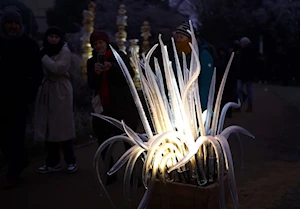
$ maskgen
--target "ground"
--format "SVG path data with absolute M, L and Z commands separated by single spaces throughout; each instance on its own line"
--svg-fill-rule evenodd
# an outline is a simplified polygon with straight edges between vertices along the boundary
M 253 113 L 242 112 L 233 114 L 233 118 L 227 119 L 226 125 L 237 124 L 249 130 L 257 138 L 241 137 L 243 147 L 244 163 L 243 169 L 241 168 L 242 162 L 241 154 L 238 148 L 237 140 L 234 136 L 229 139 L 234 159 L 239 199 L 239 209 L 300 209 L 300 196 L 300 138 L 298 130 L 300 129 L 300 88 L 260 85 L 256 84 L 254 88 L 254 108 Z M 96 143 L 76 148 L 79 171 L 74 174 L 68 174 L 64 172 L 53 174 L 39 175 L 34 170 L 44 162 L 42 157 L 35 158 L 24 172 L 24 182 L 14 189 L 9 191 L 0 191 L 0 209 L 83 209 L 110 208 L 107 200 L 101 194 L 94 174 L 92 162 L 97 147 Z M 123 205 L 122 186 L 122 174 L 118 174 L 119 180 L 114 184 L 107 187 L 119 208 L 129 208 Z M 141 188 L 132 204 L 133 208 L 141 195 Z M 0 172 L 0 187 L 4 179 L 4 171 Z M 118 150 L 122 152 L 124 147 L 120 146 Z

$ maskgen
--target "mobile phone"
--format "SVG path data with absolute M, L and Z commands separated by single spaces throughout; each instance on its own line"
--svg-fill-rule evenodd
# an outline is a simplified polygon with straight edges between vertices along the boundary
M 104 55 L 100 54 L 98 54 L 97 57 L 97 62 L 102 69 L 104 66 Z

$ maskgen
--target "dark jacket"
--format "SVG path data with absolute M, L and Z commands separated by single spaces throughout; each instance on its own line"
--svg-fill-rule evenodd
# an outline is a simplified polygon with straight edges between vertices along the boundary
M 43 77 L 42 67 L 39 52 L 39 47 L 35 41 L 26 36 L 22 36 L 13 38 L 8 38 L 0 34 L 0 64 L 1 76 L 4 80 L 0 83 L 0 93 L 5 106 L 12 108 L 16 108 L 20 109 L 22 106 L 26 109 L 27 105 L 34 102 L 37 91 Z
M 121 120 L 123 119 L 127 125 L 132 126 L 129 124 L 134 123 L 134 127 L 137 120 L 137 109 L 136 107 L 128 85 L 124 75 L 123 75 L 122 71 L 117 62 L 113 54 L 105 61 L 112 63 L 111 69 L 107 71 L 107 78 L 109 95 L 110 103 L 108 106 L 103 106 L 104 112 L 103 114 Z M 94 70 L 94 66 L 97 61 L 97 57 L 94 52 L 94 56 L 87 61 L 87 68 L 88 84 L 91 89 L 95 91 L 95 95 L 100 94 L 101 88 L 100 89 L 102 78 L 102 74 L 97 75 Z M 124 53 L 118 52 L 124 61 L 133 79 L 134 76 L 134 72 L 130 65 L 128 57 Z
M 256 55 L 255 51 L 252 47 L 251 45 L 247 47 L 240 50 L 240 57 L 239 62 L 240 66 L 238 75 L 238 79 L 244 81 L 252 81 L 254 80 L 255 70 Z

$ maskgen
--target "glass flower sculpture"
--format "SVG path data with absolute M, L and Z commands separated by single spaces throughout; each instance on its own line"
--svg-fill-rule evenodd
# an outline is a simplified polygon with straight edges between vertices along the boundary
M 141 60 L 133 51 L 131 61 L 139 72 L 142 86 L 142 90 L 151 118 L 146 117 L 145 110 L 126 66 L 117 52 L 112 48 L 114 54 L 128 83 L 143 125 L 145 134 L 136 133 L 122 121 L 99 114 L 92 113 L 93 116 L 103 119 L 124 131 L 124 135 L 114 136 L 106 140 L 98 149 L 94 158 L 94 165 L 100 185 L 115 209 L 115 207 L 105 188 L 99 169 L 101 162 L 101 153 L 107 146 L 110 150 L 114 144 L 121 141 L 132 145 L 109 170 L 108 175 L 112 175 L 122 167 L 126 165 L 124 177 L 125 192 L 129 193 L 130 180 L 137 162 L 140 158 L 143 164 L 142 173 L 142 181 L 145 188 L 145 193 L 137 209 L 145 209 L 150 198 L 156 181 L 159 180 L 164 183 L 168 181 L 177 181 L 204 186 L 217 181 L 220 189 L 219 198 L 219 204 L 222 209 L 226 208 L 224 185 L 224 174 L 228 175 L 229 187 L 234 206 L 238 208 L 238 200 L 233 163 L 230 147 L 227 140 L 231 133 L 241 133 L 254 138 L 248 131 L 239 126 L 231 126 L 223 129 L 226 112 L 229 107 L 240 108 L 240 103 L 229 102 L 220 110 L 220 105 L 226 80 L 234 55 L 232 53 L 214 103 L 216 73 L 214 73 L 211 83 L 207 109 L 202 111 L 199 93 L 198 82 L 198 77 L 201 72 L 201 66 L 199 60 L 199 51 L 197 41 L 191 26 L 189 32 L 192 37 L 192 43 L 189 43 L 192 50 L 192 55 L 189 70 L 187 66 L 187 62 L 184 53 L 181 67 L 173 38 L 172 43 L 174 51 L 176 71 L 169 59 L 167 48 L 159 35 L 159 44 L 154 45 L 147 54 L 143 54 Z M 154 58 L 155 70 L 150 67 L 150 59 L 154 51 L 159 45 L 162 53 L 163 66 L 159 66 L 157 58 Z M 153 124 L 154 130 L 152 130 L 149 121 Z

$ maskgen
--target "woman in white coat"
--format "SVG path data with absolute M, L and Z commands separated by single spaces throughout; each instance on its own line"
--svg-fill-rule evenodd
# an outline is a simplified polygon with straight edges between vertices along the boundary
M 68 172 L 73 174 L 77 169 L 76 160 L 73 148 L 72 141 L 75 137 L 75 132 L 73 116 L 73 90 L 69 73 L 71 62 L 71 53 L 66 43 L 63 41 L 62 34 L 59 28 L 55 27 L 51 27 L 46 31 L 44 39 L 43 48 L 41 51 L 42 62 L 44 70 L 44 78 L 39 90 L 36 103 L 35 122 L 35 141 L 46 141 L 47 155 L 45 165 L 36 170 L 40 173 L 47 173 L 61 170 L 60 161 L 60 145 L 63 151 L 65 161 L 68 167 Z

